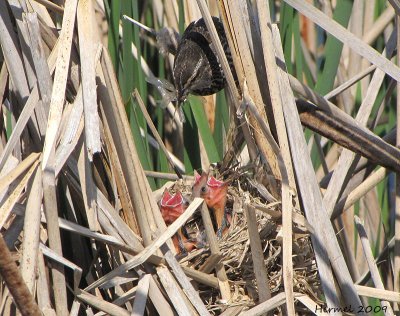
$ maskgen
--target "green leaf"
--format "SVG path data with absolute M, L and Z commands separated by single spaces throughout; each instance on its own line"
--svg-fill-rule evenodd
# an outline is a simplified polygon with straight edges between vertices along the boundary
M 186 174 L 192 174 L 194 169 L 200 169 L 201 167 L 200 150 L 199 145 L 198 132 L 197 125 L 195 120 L 190 106 L 187 101 L 186 105 L 185 103 L 182 107 L 185 117 L 185 122 L 183 125 L 184 151 L 184 162 Z
M 118 59 L 119 51 L 119 26 L 120 16 L 121 4 L 119 0 L 114 0 L 116 1 L 111 1 L 110 6 L 108 5 L 108 1 L 104 1 L 105 5 L 108 22 L 109 29 L 108 34 L 108 47 L 113 64 L 116 71 L 120 67 L 118 66 L 119 58 Z
M 295 54 L 296 77 L 302 82 L 303 82 L 303 54 L 301 45 L 300 32 L 300 26 L 299 15 L 297 12 L 294 17 L 293 24 L 292 28 L 293 32 Z
M 210 162 L 212 163 L 220 161 L 220 157 L 216 146 L 214 140 L 207 118 L 204 109 L 203 105 L 198 98 L 190 96 L 189 98 L 190 102 L 191 109 L 205 147 L 206 152 Z
M 338 40 L 332 35 L 328 35 L 327 40 L 325 46 L 325 61 L 324 66 L 322 72 L 318 75 L 315 90 L 319 93 L 323 95 L 327 93 L 333 89 L 333 87 L 339 65 L 341 55 L 343 46 L 343 43 Z M 333 15 L 333 19 L 346 28 L 349 21 L 352 10 L 353 1 L 349 0 L 338 0 L 335 11 Z
M 291 59 L 292 49 L 292 40 L 293 30 L 292 32 L 293 25 L 294 9 L 290 6 L 282 2 L 281 9 L 281 16 L 280 31 L 282 42 L 284 54 L 287 70 L 290 74 L 293 74 L 293 64 Z
M 216 147 L 217 147 L 219 156 L 222 157 L 225 151 L 224 144 L 225 140 L 225 136 L 228 130 L 229 126 L 229 111 L 224 92 L 222 90 L 217 94 L 216 99 L 215 120 L 213 136 Z

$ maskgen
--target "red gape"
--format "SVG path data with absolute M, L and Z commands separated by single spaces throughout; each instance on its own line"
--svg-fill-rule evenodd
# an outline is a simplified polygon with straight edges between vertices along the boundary
M 184 212 L 187 207 L 186 203 L 184 203 L 184 200 L 182 195 L 178 190 L 176 194 L 172 195 L 168 192 L 170 191 L 165 190 L 162 197 L 160 204 L 161 207 L 160 207 L 163 218 L 166 224 L 169 225 L 171 224 Z
M 172 195 L 165 189 L 160 204 L 160 208 L 162 216 L 166 224 L 169 225 L 173 223 L 186 209 L 188 205 L 182 195 L 180 191 L 177 191 L 176 194 Z M 195 248 L 195 244 L 187 240 L 182 231 L 181 227 L 177 232 L 172 238 L 177 253 L 181 253 L 182 250 L 188 252 Z
M 218 180 L 213 177 L 208 177 L 208 174 L 203 172 L 201 176 L 197 174 L 195 177 L 195 182 L 192 189 L 192 197 L 200 197 L 204 199 L 208 207 L 215 213 L 215 217 L 217 224 L 217 233 L 218 237 L 221 237 L 223 232 L 225 232 L 225 228 L 227 228 L 228 218 L 226 217 L 225 208 L 227 198 L 228 184 L 222 181 Z

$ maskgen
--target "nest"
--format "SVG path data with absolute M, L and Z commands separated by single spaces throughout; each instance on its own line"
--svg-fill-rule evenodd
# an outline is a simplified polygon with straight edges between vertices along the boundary
M 230 184 L 227 197 L 226 210 L 231 216 L 231 222 L 228 229 L 218 241 L 219 254 L 212 254 L 204 233 L 204 228 L 201 217 L 198 213 L 185 225 L 186 235 L 192 240 L 202 241 L 197 249 L 185 254 L 177 256 L 181 265 L 207 273 L 214 272 L 217 265 L 222 264 L 225 268 L 232 295 L 229 302 L 222 300 L 218 290 L 206 285 L 198 284 L 198 290 L 202 299 L 207 305 L 207 309 L 214 314 L 219 314 L 229 307 L 240 306 L 249 308 L 259 303 L 259 296 L 250 243 L 248 226 L 244 208 L 245 203 L 256 212 L 257 224 L 261 245 L 264 257 L 264 265 L 268 276 L 270 292 L 272 296 L 284 291 L 282 272 L 282 254 L 281 217 L 282 211 L 280 202 L 267 202 L 253 185 L 247 176 L 242 176 Z M 303 293 L 313 298 L 315 302 L 322 303 L 321 298 L 322 293 L 314 253 L 309 234 L 297 228 L 298 234 L 294 233 L 293 249 L 294 292 Z M 187 185 L 177 182 L 171 190 L 179 190 L 188 196 L 191 192 L 191 185 Z

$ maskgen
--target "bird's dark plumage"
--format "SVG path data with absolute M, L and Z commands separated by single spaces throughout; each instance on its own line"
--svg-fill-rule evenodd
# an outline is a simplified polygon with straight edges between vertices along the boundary
M 212 43 L 210 35 L 203 19 L 202 18 L 189 24 L 180 40 L 175 58 L 173 73 L 178 103 L 182 103 L 186 99 L 188 94 L 192 94 L 204 96 L 213 94 L 221 90 L 225 84 L 225 77 L 223 71 Z M 218 18 L 213 17 L 213 21 L 229 62 L 232 64 L 232 60 L 223 26 Z

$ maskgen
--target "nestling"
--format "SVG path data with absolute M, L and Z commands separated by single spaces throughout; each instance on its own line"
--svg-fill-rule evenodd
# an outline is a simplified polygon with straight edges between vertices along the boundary
M 166 224 L 170 225 L 185 211 L 188 206 L 188 202 L 185 200 L 180 191 L 177 191 L 176 194 L 171 195 L 169 191 L 165 190 L 163 194 L 162 198 L 160 202 L 160 208 L 162 216 Z M 185 236 L 181 227 L 177 232 L 172 238 L 175 248 L 178 254 L 182 252 L 184 253 L 189 252 L 196 247 L 195 243 L 190 242 Z
M 228 183 L 218 180 L 213 177 L 209 177 L 208 174 L 203 172 L 201 176 L 196 174 L 195 178 L 195 182 L 192 188 L 192 197 L 200 197 L 204 199 L 208 207 L 214 212 L 215 218 L 217 225 L 217 236 L 221 238 L 229 224 L 229 220 L 225 209 L 227 198 L 228 187 Z

